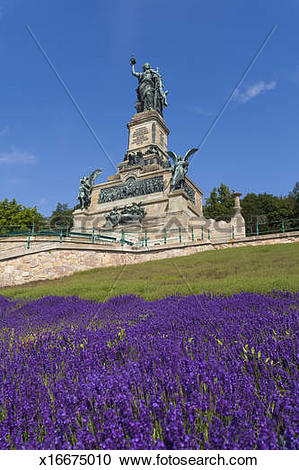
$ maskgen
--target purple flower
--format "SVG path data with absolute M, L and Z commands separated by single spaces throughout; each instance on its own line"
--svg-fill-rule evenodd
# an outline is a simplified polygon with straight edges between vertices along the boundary
M 32 301 L 14 301 L 0 295 L 0 449 L 294 449 L 298 447 L 296 412 L 298 389 L 298 371 L 295 351 L 299 293 L 275 292 L 268 294 L 241 293 L 228 297 L 222 295 L 174 296 L 149 302 L 132 295 L 116 297 L 101 304 L 76 297 L 46 297 Z

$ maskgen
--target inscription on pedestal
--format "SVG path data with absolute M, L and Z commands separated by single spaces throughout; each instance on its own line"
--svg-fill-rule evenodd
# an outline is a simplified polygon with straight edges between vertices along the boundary
M 148 137 L 149 132 L 148 128 L 145 126 L 135 129 L 132 135 L 132 142 L 130 142 L 134 145 L 139 145 L 146 144 L 149 140 L 149 135 Z

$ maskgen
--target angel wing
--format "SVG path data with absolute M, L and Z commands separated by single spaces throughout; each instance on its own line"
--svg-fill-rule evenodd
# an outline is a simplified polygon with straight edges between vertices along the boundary
M 98 170 L 94 170 L 88 177 L 88 181 L 90 185 L 90 187 L 92 187 L 96 178 L 102 173 L 103 169 L 96 169 Z
M 189 150 L 188 150 L 185 155 L 184 157 L 184 161 L 188 161 L 189 157 L 196 152 L 197 152 L 198 148 L 193 148 Z
M 167 152 L 169 156 L 173 159 L 173 160 L 175 164 L 177 160 L 177 156 L 176 153 L 172 152 L 173 151 L 169 151 Z

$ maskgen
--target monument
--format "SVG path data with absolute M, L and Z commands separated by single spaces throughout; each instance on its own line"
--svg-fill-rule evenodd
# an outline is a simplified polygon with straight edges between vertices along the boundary
M 136 90 L 137 98 L 135 106 L 136 112 L 127 125 L 129 134 L 127 151 L 118 166 L 116 174 L 109 176 L 107 182 L 94 185 L 94 180 L 102 171 L 97 169 L 88 177 L 82 178 L 79 193 L 80 208 L 74 211 L 74 230 L 80 231 L 97 229 L 102 231 L 123 230 L 142 234 L 146 231 L 152 232 L 157 239 L 161 237 L 162 230 L 169 229 L 173 226 L 185 228 L 202 224 L 207 222 L 202 213 L 202 203 L 203 193 L 193 181 L 187 175 L 190 156 L 197 152 L 198 148 L 190 148 L 183 157 L 168 149 L 168 137 L 170 132 L 163 117 L 163 109 L 167 107 L 167 93 L 164 89 L 163 81 L 158 69 L 152 69 L 149 63 L 145 63 L 142 68 L 142 72 L 135 72 L 135 58 L 131 58 L 131 74 L 138 79 L 138 85 Z M 241 216 L 240 212 L 236 209 L 235 213 L 239 221 Z

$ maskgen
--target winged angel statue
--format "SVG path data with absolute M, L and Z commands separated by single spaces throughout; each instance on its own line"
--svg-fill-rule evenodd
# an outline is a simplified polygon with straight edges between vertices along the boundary
M 198 150 L 198 148 L 193 148 L 188 150 L 183 159 L 180 155 L 176 155 L 174 152 L 170 151 L 167 152 L 170 157 L 172 158 L 174 163 L 172 169 L 172 176 L 170 184 L 171 190 L 183 188 L 184 187 L 185 175 L 187 174 L 189 163 L 188 158 Z
M 82 177 L 80 180 L 80 184 L 78 198 L 80 204 L 80 208 L 81 210 L 85 209 L 89 206 L 91 201 L 91 197 L 92 187 L 96 178 L 101 174 L 103 170 L 101 169 L 97 169 L 92 172 L 88 177 Z

